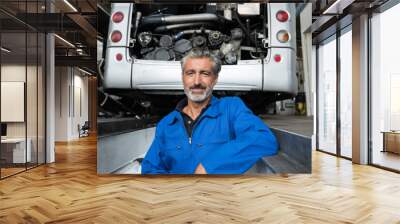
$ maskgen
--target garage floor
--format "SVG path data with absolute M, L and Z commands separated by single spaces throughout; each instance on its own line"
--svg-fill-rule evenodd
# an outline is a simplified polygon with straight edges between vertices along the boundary
M 311 137 L 313 133 L 313 118 L 312 116 L 308 117 L 304 116 L 296 116 L 276 115 L 261 115 L 260 117 L 263 119 L 268 126 L 277 128 L 285 130 L 306 136 Z

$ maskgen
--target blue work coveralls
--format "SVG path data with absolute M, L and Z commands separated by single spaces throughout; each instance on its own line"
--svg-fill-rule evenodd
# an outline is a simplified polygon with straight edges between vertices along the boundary
M 142 174 L 193 174 L 197 166 L 201 163 L 208 174 L 240 174 L 245 172 L 250 168 L 262 157 L 276 154 L 278 146 L 275 136 L 265 124 L 247 108 L 241 99 L 237 97 L 226 97 L 219 99 L 213 96 L 210 105 L 199 117 L 194 125 L 192 132 L 192 136 L 188 136 L 181 113 L 177 110 L 175 110 L 162 119 L 157 125 L 154 139 L 142 163 Z

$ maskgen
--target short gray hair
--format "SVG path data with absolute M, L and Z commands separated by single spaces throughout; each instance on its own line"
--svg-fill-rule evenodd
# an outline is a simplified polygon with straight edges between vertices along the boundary
M 222 63 L 219 57 L 215 55 L 207 49 L 194 48 L 188 52 L 181 60 L 181 64 L 182 72 L 183 74 L 184 67 L 188 59 L 197 58 L 207 58 L 212 61 L 213 65 L 213 73 L 218 76 L 219 73 L 221 69 L 221 65 Z

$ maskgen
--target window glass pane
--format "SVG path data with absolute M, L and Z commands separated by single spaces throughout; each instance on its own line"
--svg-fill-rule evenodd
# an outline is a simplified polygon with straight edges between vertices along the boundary
M 41 71 L 41 46 L 43 46 L 43 40 L 44 36 L 39 33 L 35 30 L 28 30 L 27 33 L 28 54 L 27 69 L 27 109 L 27 141 L 30 142 L 31 152 L 31 161 L 27 164 L 28 168 L 33 167 L 38 165 L 40 156 L 39 153 L 39 112 L 44 112 L 38 110 L 42 102 L 43 101 L 39 102 L 40 94 L 39 89 L 39 85 L 42 89 L 41 90 L 42 92 L 44 87 L 38 83 L 43 80 L 39 78 Z M 28 12 L 27 17 L 28 20 L 38 20 L 39 17 L 35 15 L 44 11 L 43 10 L 44 2 L 36 1 L 31 2 L 27 2 L 28 4 L 26 10 Z M 38 21 L 33 22 L 38 24 Z M 40 121 L 44 122 L 42 119 Z
M 333 153 L 336 153 L 336 43 L 335 39 L 327 43 L 319 46 L 318 51 L 318 113 L 319 120 L 318 125 L 318 148 L 321 150 Z
M 38 144 L 38 164 L 42 164 L 45 163 L 45 86 L 45 61 L 46 57 L 45 46 L 45 35 L 39 32 L 38 51 L 38 61 L 39 59 L 38 68 L 38 124 Z
M 38 90 L 37 85 L 38 77 L 38 69 L 37 65 L 38 61 L 38 52 L 37 45 L 38 37 L 36 32 L 29 32 L 27 34 L 28 42 L 27 40 L 28 46 L 27 77 L 26 85 L 27 97 L 26 101 L 27 105 L 26 109 L 27 113 L 27 140 L 30 145 L 29 145 L 31 153 L 30 154 L 30 159 L 27 164 L 28 168 L 33 167 L 37 165 L 37 134 L 38 130 L 37 121 L 37 106 Z
M 0 162 L 1 172 L 1 178 L 8 176 L 35 166 L 39 163 L 43 163 L 45 158 L 44 151 L 45 106 L 44 102 L 45 98 L 45 80 L 44 75 L 45 53 L 45 38 L 44 34 L 39 33 L 32 27 L 27 25 L 3 12 L 0 12 L 0 16 L 3 22 L 0 24 L 1 56 L 0 64 L 1 66 L 1 79 L 2 95 L 1 99 L 2 127 L 2 141 L 0 146 L 1 154 Z M 0 7 L 21 20 L 37 19 L 38 17 L 34 14 L 44 12 L 45 0 L 30 1 L 14 0 L 16 1 L 5 0 L 0 2 Z
M 371 20 L 372 30 L 372 69 L 371 86 L 372 90 L 371 103 L 371 117 L 372 123 L 371 127 L 372 139 L 372 163 L 394 169 L 400 170 L 400 113 L 399 109 L 400 83 L 400 64 L 398 58 L 398 52 L 400 52 L 400 42 L 399 44 L 400 33 L 393 27 L 397 27 L 400 20 L 400 4 L 399 4 L 380 14 L 375 14 Z
M 340 40 L 340 104 L 340 109 L 341 131 L 341 145 L 340 149 L 341 151 L 341 155 L 347 157 L 352 158 L 352 34 L 351 30 L 341 35 Z
M 1 50 L 1 121 L 4 131 L 2 134 L 1 145 L 1 154 L 2 178 L 25 170 L 26 161 L 30 159 L 30 144 L 26 140 L 25 98 L 27 66 L 26 65 L 26 33 L 22 32 L 18 33 L 1 33 L 1 47 L 7 51 Z

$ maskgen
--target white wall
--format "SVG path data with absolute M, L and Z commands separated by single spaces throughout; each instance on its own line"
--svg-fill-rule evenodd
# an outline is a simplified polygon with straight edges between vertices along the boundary
M 70 80 L 69 82 L 68 67 L 56 67 L 55 70 L 55 141 L 66 141 L 68 138 L 68 121 L 67 117 L 69 116 L 68 109 L 69 105 L 68 100 L 69 100 L 68 91 Z
M 72 130 L 72 134 L 73 136 L 77 136 L 79 135 L 78 130 L 77 128 L 78 124 L 83 125 L 85 121 L 88 121 L 88 77 L 86 76 L 81 76 L 82 72 L 81 74 L 78 70 L 78 74 L 80 75 L 76 75 L 77 70 L 75 70 L 74 81 L 73 86 L 74 84 L 74 97 L 73 95 L 74 101 L 73 116 L 72 125 L 73 129 Z
M 56 67 L 56 82 L 55 105 L 55 116 L 56 122 L 55 141 L 67 141 L 79 138 L 78 125 L 83 125 L 88 119 L 88 78 L 81 72 L 75 68 L 71 67 Z
M 25 65 L 17 64 L 10 64 L 6 65 L 2 65 L 1 68 L 1 81 L 11 81 L 26 82 L 25 77 L 26 73 L 26 69 L 31 70 L 31 67 L 26 68 Z M 10 137 L 25 137 L 25 122 L 7 122 L 7 136 Z M 1 110 L 5 110 L 8 108 L 1 108 Z
M 36 78 L 36 66 L 27 66 L 19 64 L 5 64 L 1 66 L 1 81 L 8 82 L 6 81 L 15 82 L 13 81 L 22 82 L 26 82 L 25 78 L 27 73 L 28 80 L 27 95 L 27 106 L 30 108 L 27 108 L 28 134 L 28 138 L 31 132 L 36 134 L 36 127 L 37 119 L 36 108 L 37 106 L 41 107 L 43 105 L 37 105 L 37 99 L 36 80 L 32 77 L 35 76 Z M 7 133 L 8 137 L 25 137 L 25 130 L 26 122 L 7 122 Z M 7 108 L 2 108 L 2 110 L 7 110 Z M 39 72 L 41 73 L 41 68 L 39 68 Z
M 26 102 L 23 102 L 24 105 L 19 109 L 21 113 L 26 114 L 27 117 L 20 122 L 7 122 L 7 138 L 24 138 L 25 134 L 29 140 L 31 150 L 32 160 L 34 163 L 38 157 L 40 163 L 44 163 L 45 138 L 44 140 L 45 131 L 44 128 L 45 124 L 44 109 L 45 90 L 43 89 L 44 85 L 44 74 L 41 66 L 20 64 L 15 63 L 13 64 L 3 64 L 1 67 L 1 82 L 23 82 L 26 86 Z M 3 107 L 1 108 L 2 112 L 17 113 L 14 111 L 6 111 L 9 110 L 13 110 L 10 108 Z M 7 95 L 2 95 L 2 98 L 7 98 Z M 24 90 L 20 90 L 22 94 L 24 94 Z M 36 156 L 38 152 L 39 156 Z

